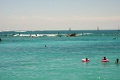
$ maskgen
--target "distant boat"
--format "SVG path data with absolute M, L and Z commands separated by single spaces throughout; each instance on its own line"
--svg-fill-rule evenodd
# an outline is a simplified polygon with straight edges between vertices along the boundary
M 76 35 L 76 33 L 72 33 L 74 34 L 68 34 L 67 37 L 75 37 Z
M 118 31 L 120 31 L 119 26 L 118 27 Z
M 69 28 L 69 31 L 71 31 L 71 28 Z
M 97 27 L 97 31 L 99 31 L 99 27 Z
M 71 33 L 73 34 L 67 34 L 67 37 L 72 37 L 76 36 L 76 33 Z M 69 28 L 69 31 L 71 31 L 71 28 Z

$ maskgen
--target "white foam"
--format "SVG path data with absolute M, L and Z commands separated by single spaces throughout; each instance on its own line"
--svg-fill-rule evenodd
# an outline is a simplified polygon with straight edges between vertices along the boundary
M 47 34 L 47 36 L 52 37 L 56 36 L 56 34 Z
M 28 32 L 26 31 L 13 31 L 16 32 Z

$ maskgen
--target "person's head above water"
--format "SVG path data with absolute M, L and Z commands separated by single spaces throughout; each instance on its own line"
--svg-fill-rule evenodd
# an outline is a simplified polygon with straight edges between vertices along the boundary
M 105 60 L 106 60 L 106 57 L 102 58 Z

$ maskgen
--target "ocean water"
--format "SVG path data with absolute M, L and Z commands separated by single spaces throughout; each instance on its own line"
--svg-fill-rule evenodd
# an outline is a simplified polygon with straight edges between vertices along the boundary
M 120 66 L 119 64 L 115 64 L 115 61 L 118 57 L 120 60 L 120 31 L 114 30 L 102 30 L 98 31 L 94 30 L 74 30 L 70 31 L 64 30 L 62 31 L 1 31 L 0 33 L 0 37 L 3 41 L 0 41 L 0 80 L 120 80 Z M 100 61 L 105 55 L 109 60 L 109 62 L 105 63 L 100 62 Z M 90 59 L 90 63 L 83 63 L 81 60 L 86 57 Z M 73 33 L 77 33 L 76 37 L 71 37 L 67 36 L 67 34 L 71 34 Z

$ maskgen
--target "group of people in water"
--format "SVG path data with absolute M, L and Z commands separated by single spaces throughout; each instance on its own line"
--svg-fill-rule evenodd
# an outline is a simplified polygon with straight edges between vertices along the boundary
M 103 62 L 109 62 L 109 61 L 106 57 L 102 57 L 104 58 L 100 61 Z M 89 62 L 91 61 L 87 58 L 83 59 L 82 58 L 82 62 Z M 119 63 L 119 59 L 117 58 L 115 61 L 116 65 L 117 64 Z

